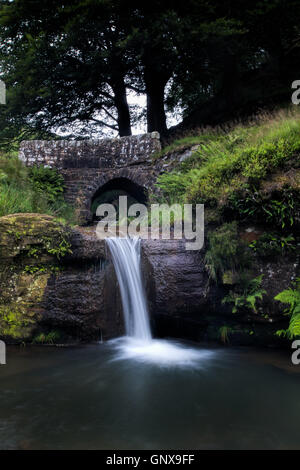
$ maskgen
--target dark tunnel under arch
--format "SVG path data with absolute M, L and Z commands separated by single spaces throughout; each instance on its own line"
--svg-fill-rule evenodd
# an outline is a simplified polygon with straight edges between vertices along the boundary
M 96 211 L 98 206 L 103 203 L 110 203 L 116 205 L 119 195 L 127 195 L 129 204 L 138 203 L 147 204 L 148 200 L 148 192 L 143 186 L 139 185 L 130 179 L 125 177 L 118 177 L 110 180 L 101 186 L 99 188 L 94 194 L 91 201 L 91 211 L 93 215 L 93 219 L 97 218 L 96 217 Z

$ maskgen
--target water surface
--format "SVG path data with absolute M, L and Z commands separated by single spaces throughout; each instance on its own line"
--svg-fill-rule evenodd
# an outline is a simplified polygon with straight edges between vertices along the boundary
M 191 360 L 165 363 L 138 356 L 138 361 L 132 352 L 126 355 L 121 341 L 69 349 L 50 347 L 8 348 L 7 365 L 0 367 L 0 449 L 254 449 L 300 449 L 300 403 L 299 399 L 300 377 L 297 366 L 291 366 L 289 356 L 269 351 L 261 353 L 256 351 L 200 348 L 190 344 L 184 345 L 196 354 Z M 169 343 L 170 348 L 179 346 Z

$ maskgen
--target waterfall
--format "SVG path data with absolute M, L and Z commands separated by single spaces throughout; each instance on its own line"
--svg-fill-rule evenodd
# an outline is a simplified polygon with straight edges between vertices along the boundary
M 133 337 L 140 340 L 149 341 L 152 339 L 148 312 L 141 272 L 141 240 L 137 238 L 107 238 L 106 240 L 111 254 L 120 289 L 124 314 L 126 331 L 127 336 Z
M 125 321 L 126 332 L 126 336 L 109 341 L 116 348 L 117 352 L 116 360 L 136 360 L 144 362 L 156 363 L 160 366 L 167 366 L 174 365 L 187 367 L 198 365 L 200 360 L 207 359 L 214 354 L 210 351 L 200 350 L 188 347 L 180 343 L 170 340 L 152 339 L 148 312 L 141 272 L 141 240 L 136 238 L 107 238 L 106 241 L 111 254 L 120 289 Z

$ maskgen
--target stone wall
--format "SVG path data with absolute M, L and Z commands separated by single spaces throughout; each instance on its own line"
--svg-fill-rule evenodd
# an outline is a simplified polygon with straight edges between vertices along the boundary
M 79 169 L 96 168 L 104 170 L 109 169 L 142 164 L 151 162 L 150 156 L 161 149 L 159 135 L 156 131 L 152 133 L 141 135 L 110 139 L 71 141 L 64 140 L 50 141 L 25 141 L 21 143 L 19 157 L 27 166 L 37 165 L 44 165 L 61 169 L 70 169 L 75 168 Z

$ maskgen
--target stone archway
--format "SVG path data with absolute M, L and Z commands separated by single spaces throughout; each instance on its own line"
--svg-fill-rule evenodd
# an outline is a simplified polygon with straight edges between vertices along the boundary
M 92 171 L 81 185 L 76 188 L 77 199 L 74 205 L 78 208 L 79 212 L 80 218 L 87 223 L 91 222 L 93 218 L 92 209 L 92 203 L 97 195 L 101 191 L 111 184 L 116 184 L 111 182 L 118 182 L 121 184 L 120 189 L 123 189 L 132 195 L 137 194 L 136 200 L 144 203 L 147 201 L 148 191 L 151 188 L 149 175 L 147 169 L 120 168 L 122 169 L 107 170 L 105 172 L 97 170 Z
M 91 199 L 90 204 L 90 210 L 93 215 L 93 219 L 95 219 L 95 214 L 98 206 L 103 203 L 109 203 L 114 205 L 117 210 L 118 204 L 118 200 L 119 196 L 127 196 L 129 205 L 136 203 L 147 204 L 148 196 L 148 192 L 146 188 L 135 182 L 132 179 L 124 177 L 119 177 L 111 179 L 104 184 L 100 186 Z

